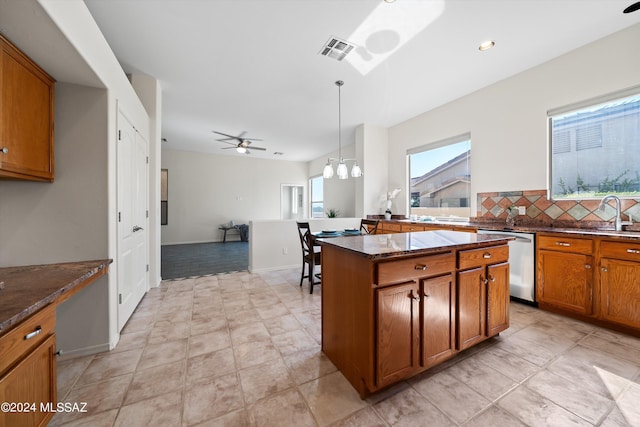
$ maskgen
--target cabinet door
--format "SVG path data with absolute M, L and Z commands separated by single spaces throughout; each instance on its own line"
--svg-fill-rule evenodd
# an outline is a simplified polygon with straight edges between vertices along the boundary
M 34 404 L 36 408 L 32 408 L 27 412 L 0 412 L 0 426 L 45 426 L 54 414 L 40 411 L 40 403 L 52 402 L 56 405 L 56 377 L 55 344 L 55 334 L 50 337 L 28 354 L 13 368 L 0 379 L 0 402 L 9 402 Z
M 4 40 L 0 40 L 2 62 L 0 66 L 1 73 L 0 86 L 0 146 L 6 153 L 0 151 L 0 176 L 47 181 L 53 181 L 53 80 L 25 56 L 16 50 Z
M 455 286 L 452 274 L 444 276 L 422 280 L 423 301 L 422 314 L 422 336 L 423 340 L 422 353 L 422 366 L 430 367 L 451 356 L 455 351 L 455 317 L 456 297 Z
M 491 265 L 487 267 L 487 336 L 493 336 L 504 330 L 506 330 L 509 326 L 510 290 L 510 272 L 508 263 L 500 263 L 502 264 Z
M 601 261 L 602 272 L 601 270 L 602 308 L 602 315 L 604 319 L 640 329 L 640 263 L 636 262 L 603 258 Z
M 540 250 L 538 254 L 538 286 L 537 297 L 540 302 L 548 303 L 558 307 L 578 313 L 588 315 L 592 313 L 592 285 L 593 277 L 591 256 L 580 254 Z
M 377 378 L 376 382 L 378 386 L 383 386 L 408 377 L 418 368 L 420 337 L 419 310 L 420 304 L 419 284 L 414 282 L 387 287 L 377 290 L 377 349 L 376 354 Z
M 458 284 L 457 288 L 458 308 L 458 346 L 459 350 L 465 349 L 484 339 L 486 335 L 486 315 L 485 311 L 486 301 L 485 267 L 481 267 L 458 273 Z

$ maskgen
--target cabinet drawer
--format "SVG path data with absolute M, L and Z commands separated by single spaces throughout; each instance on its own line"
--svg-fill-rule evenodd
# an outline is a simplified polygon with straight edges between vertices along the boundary
M 600 256 L 604 258 L 610 258 L 628 260 L 640 262 L 640 243 L 626 242 L 620 242 L 602 241 L 600 247 Z
M 380 225 L 381 225 L 383 230 L 391 231 L 395 231 L 399 232 L 402 231 L 401 226 L 401 224 L 397 223 L 393 223 L 381 222 Z
M 408 232 L 425 231 L 425 227 L 423 225 L 411 224 L 401 224 L 401 231 L 404 232 Z
M 509 252 L 508 245 L 503 245 L 499 246 L 495 246 L 470 250 L 460 251 L 458 254 L 458 268 L 462 270 L 471 268 L 480 267 L 491 264 L 495 264 L 508 261 Z
M 538 249 L 546 249 L 566 252 L 586 254 L 587 255 L 592 254 L 593 250 L 593 242 L 591 239 L 587 239 L 559 236 L 539 236 L 537 241 Z
M 455 258 L 452 252 L 447 253 L 406 259 L 396 261 L 382 262 L 378 264 L 377 284 L 380 285 L 404 282 L 424 277 L 434 276 L 455 271 Z
M 49 336 L 55 332 L 55 305 L 51 304 L 24 321 L 4 335 L 0 339 L 0 374 L 2 373 L 25 354 L 42 342 Z

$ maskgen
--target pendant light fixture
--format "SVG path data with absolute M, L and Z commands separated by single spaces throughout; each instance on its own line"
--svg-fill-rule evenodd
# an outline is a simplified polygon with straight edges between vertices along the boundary
M 341 88 L 345 83 L 341 80 L 334 82 L 338 88 L 338 125 L 339 147 L 339 153 L 338 158 L 328 158 L 327 162 L 323 170 L 323 178 L 328 179 L 334 176 L 333 162 L 338 162 L 336 173 L 339 179 L 348 179 L 349 173 L 345 162 L 350 161 L 354 162 L 351 172 L 351 176 L 355 178 L 363 176 L 362 170 L 358 165 L 356 159 L 343 159 L 341 151 Z

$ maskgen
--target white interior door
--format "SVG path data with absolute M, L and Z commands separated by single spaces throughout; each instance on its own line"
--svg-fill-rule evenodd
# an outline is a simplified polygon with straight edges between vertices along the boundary
M 118 330 L 121 330 L 148 289 L 148 232 L 148 143 L 120 111 L 118 115 L 117 176 L 118 209 Z

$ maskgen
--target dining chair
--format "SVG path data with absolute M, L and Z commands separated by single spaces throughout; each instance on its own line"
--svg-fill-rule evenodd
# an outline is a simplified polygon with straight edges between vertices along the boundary
M 379 219 L 361 219 L 360 228 L 365 234 L 376 234 L 377 228 L 379 223 Z
M 313 294 L 314 276 L 321 280 L 321 274 L 315 274 L 315 266 L 321 264 L 321 251 L 315 251 L 312 241 L 312 235 L 310 231 L 310 227 L 308 222 L 297 222 L 295 223 L 297 224 L 302 251 L 302 269 L 300 283 L 300 287 L 302 285 L 304 277 L 309 279 L 310 287 L 310 294 Z M 305 266 L 308 266 L 308 274 L 305 276 Z

